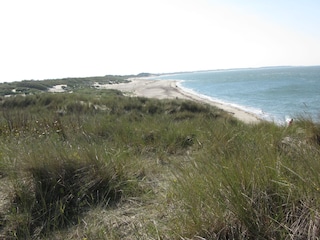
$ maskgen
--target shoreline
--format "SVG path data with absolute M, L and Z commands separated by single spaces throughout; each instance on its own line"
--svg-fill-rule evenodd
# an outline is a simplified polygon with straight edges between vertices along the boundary
M 173 99 L 177 98 L 186 99 L 194 101 L 208 104 L 214 106 L 223 110 L 245 123 L 258 123 L 262 121 L 257 115 L 226 104 L 224 104 L 207 99 L 196 94 L 191 93 L 185 90 L 179 86 L 179 80 L 153 80 L 141 78 L 131 78 L 129 83 L 110 84 L 106 84 L 102 85 L 95 84 L 96 87 L 104 89 L 116 89 L 121 91 L 125 94 L 129 96 L 137 96 L 150 98 L 165 99 Z

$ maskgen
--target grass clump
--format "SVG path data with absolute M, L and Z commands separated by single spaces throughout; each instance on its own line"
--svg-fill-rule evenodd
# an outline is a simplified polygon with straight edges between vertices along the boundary
M 320 184 L 318 175 L 319 167 L 319 148 L 310 148 L 306 145 L 293 148 L 284 152 L 279 145 L 286 134 L 297 132 L 299 124 L 293 129 L 287 129 L 266 123 L 255 126 L 241 125 L 230 131 L 229 126 L 215 128 L 215 140 L 206 146 L 203 152 L 195 157 L 191 163 L 180 168 L 177 173 L 172 195 L 175 202 L 181 204 L 179 213 L 177 214 L 174 229 L 179 229 L 181 235 L 188 237 L 200 236 L 206 239 L 288 239 L 292 238 L 311 239 L 319 237 L 319 188 Z
M 93 148 L 97 150 L 95 146 L 90 146 L 91 149 L 75 149 L 71 146 L 63 146 L 46 142 L 46 147 L 39 143 L 35 146 L 28 145 L 29 150 L 29 154 L 13 160 L 20 162 L 15 162 L 13 168 L 7 169 L 13 185 L 13 195 L 10 213 L 8 216 L 8 223 L 13 236 L 20 238 L 27 236 L 31 238 L 36 238 L 47 234 L 55 230 L 65 228 L 77 224 L 82 215 L 91 208 L 98 205 L 103 205 L 107 206 L 117 203 L 127 196 L 132 196 L 139 195 L 142 191 L 138 185 L 138 178 L 140 169 L 134 168 L 127 169 L 129 164 L 125 165 L 126 157 L 122 156 L 116 156 L 107 152 L 92 153 Z

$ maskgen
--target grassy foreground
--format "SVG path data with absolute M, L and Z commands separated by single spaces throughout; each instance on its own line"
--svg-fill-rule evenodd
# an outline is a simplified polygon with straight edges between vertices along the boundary
M 320 235 L 320 215 L 319 211 L 320 187 L 320 126 L 309 119 L 299 119 L 290 127 L 279 126 L 264 122 L 254 125 L 247 125 L 234 119 L 218 109 L 188 101 L 176 100 L 161 100 L 125 97 L 120 92 L 94 89 L 81 89 L 72 93 L 35 93 L 31 95 L 2 98 L 0 109 L 0 239 L 317 239 Z

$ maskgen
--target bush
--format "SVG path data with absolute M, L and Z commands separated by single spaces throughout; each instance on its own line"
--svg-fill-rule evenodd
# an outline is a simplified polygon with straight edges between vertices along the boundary
M 47 86 L 46 86 L 40 81 L 21 81 L 23 82 L 19 82 L 15 85 L 17 85 L 17 87 L 30 88 L 44 91 L 47 90 Z

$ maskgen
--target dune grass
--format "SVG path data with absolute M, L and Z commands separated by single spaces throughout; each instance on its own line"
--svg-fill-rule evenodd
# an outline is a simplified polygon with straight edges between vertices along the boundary
M 320 155 L 318 142 L 316 141 L 318 134 L 314 129 L 316 125 L 312 124 L 312 129 L 299 127 L 311 124 L 309 120 L 301 120 L 292 128 L 278 127 L 269 122 L 253 126 L 246 125 L 230 129 L 227 125 L 223 128 L 215 128 L 207 137 L 208 141 L 201 153 L 197 154 L 190 164 L 179 169 L 176 173 L 176 182 L 172 191 L 172 201 L 181 203 L 173 230 L 179 229 L 180 235 L 192 238 L 197 235 L 207 239 L 315 239 L 319 237 L 319 187 Z M 289 142 L 282 141 L 286 135 Z M 316 135 L 311 137 L 309 131 Z
M 263 122 L 253 125 L 243 124 L 220 110 L 194 102 L 179 100 L 162 100 L 124 97 L 120 92 L 111 90 L 83 89 L 73 93 L 41 93 L 33 95 L 4 98 L 1 103 L 0 132 L 0 237 L 11 239 L 316 239 L 320 234 L 319 224 L 320 158 L 319 148 L 320 128 L 318 124 L 307 118 L 299 118 L 289 127 Z

